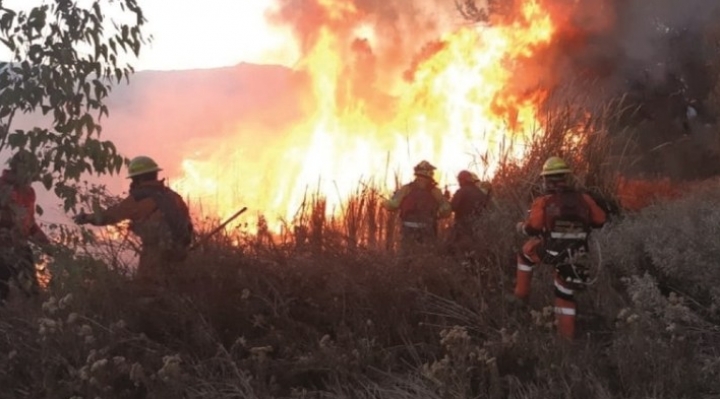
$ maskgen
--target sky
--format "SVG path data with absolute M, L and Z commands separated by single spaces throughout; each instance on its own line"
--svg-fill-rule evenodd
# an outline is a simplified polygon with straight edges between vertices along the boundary
M 147 20 L 146 33 L 153 35 L 153 42 L 142 48 L 139 59 L 129 61 L 138 70 L 182 70 L 231 66 L 243 63 L 294 65 L 297 58 L 295 43 L 289 31 L 269 26 L 265 20 L 265 12 L 274 5 L 275 0 L 138 0 Z M 44 222 L 66 222 L 66 215 L 54 205 L 58 202 L 53 198 L 38 198 L 47 212 L 39 219 Z M 26 10 L 53 0 L 1 0 L 3 7 L 15 10 Z M 0 44 L 0 60 L 7 60 L 10 56 L 4 46 Z M 75 0 L 81 5 L 90 4 L 92 0 Z M 123 185 L 126 180 L 110 177 Z M 4 165 L 5 153 L 0 158 L 0 166 Z M 39 193 L 45 193 L 41 186 L 35 185 Z
M 274 6 L 275 0 L 164 0 L 137 0 L 148 19 L 147 32 L 153 36 L 153 41 L 146 47 L 142 49 L 139 59 L 130 62 L 138 70 L 177 70 L 231 66 L 243 62 L 265 64 L 278 64 L 290 66 L 296 61 L 297 55 L 290 33 L 286 30 L 266 24 L 265 12 Z M 3 6 L 12 9 L 28 8 L 41 4 L 49 0 L 3 0 Z M 0 48 L 0 59 L 7 59 L 5 50 Z

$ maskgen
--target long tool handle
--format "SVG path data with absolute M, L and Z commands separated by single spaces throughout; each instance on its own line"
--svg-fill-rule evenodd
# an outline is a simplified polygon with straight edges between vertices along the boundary
M 197 241 L 194 245 L 191 246 L 190 250 L 193 250 L 202 245 L 209 240 L 209 239 L 220 231 L 231 222 L 247 210 L 247 207 L 244 207 L 230 217 L 217 227 L 204 236 L 201 240 Z

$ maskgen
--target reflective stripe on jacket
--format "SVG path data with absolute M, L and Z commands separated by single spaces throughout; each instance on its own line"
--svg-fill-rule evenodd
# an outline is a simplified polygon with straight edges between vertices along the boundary
M 547 204 L 555 194 L 548 194 L 534 200 L 531 206 L 528 217 L 524 224 L 524 230 L 526 234 L 534 236 L 546 233 L 546 212 Z M 600 228 L 606 223 L 606 214 L 588 194 L 583 193 L 581 196 L 588 209 L 588 219 L 591 228 Z
M 383 207 L 391 211 L 395 211 L 401 208 L 403 201 L 414 188 L 413 185 L 417 185 L 421 187 L 425 187 L 429 189 L 430 193 L 437 203 L 437 218 L 445 218 L 451 216 L 452 209 L 449 202 L 442 193 L 440 189 L 436 187 L 427 187 L 427 185 L 434 184 L 429 178 L 418 176 L 413 182 L 403 186 L 394 194 L 392 198 L 383 202 Z

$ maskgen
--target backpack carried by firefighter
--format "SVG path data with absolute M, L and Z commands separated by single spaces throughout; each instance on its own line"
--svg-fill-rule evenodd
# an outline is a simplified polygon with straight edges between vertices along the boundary
M 543 262 L 554 266 L 560 278 L 570 287 L 577 289 L 584 289 L 590 278 L 589 265 L 588 241 L 590 232 L 590 211 L 588 206 L 585 202 L 582 193 L 573 191 L 562 191 L 550 195 L 545 206 L 545 233 L 543 238 L 544 254 Z
M 486 191 L 477 185 L 472 185 L 474 186 L 469 187 L 469 195 L 470 203 L 471 207 L 468 213 L 473 217 L 477 218 L 487 209 L 490 202 L 490 196 L 489 191 Z
M 409 184 L 409 191 L 402 200 L 399 211 L 401 220 L 407 222 L 423 224 L 427 224 L 429 226 L 434 225 L 439 205 L 432 193 L 434 186 L 430 185 L 423 187 L 419 184 L 415 182 Z
M 151 187 L 141 187 L 131 190 L 131 194 L 136 201 L 140 201 L 147 198 L 153 199 L 158 209 L 163 214 L 163 219 L 166 229 L 163 229 L 163 234 L 160 240 L 160 245 L 162 249 L 164 258 L 171 261 L 181 261 L 187 258 L 189 248 L 193 241 L 195 232 L 188 208 L 181 196 L 170 188 L 163 186 Z

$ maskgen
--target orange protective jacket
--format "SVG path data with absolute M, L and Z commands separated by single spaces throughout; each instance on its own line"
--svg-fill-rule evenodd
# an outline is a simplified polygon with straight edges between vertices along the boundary
M 535 199 L 531 206 L 528 217 L 523 225 L 523 229 L 526 234 L 532 236 L 537 236 L 546 233 L 546 214 L 547 204 L 554 193 L 541 196 Z M 589 210 L 589 215 L 590 227 L 595 228 L 600 228 L 606 223 L 606 214 L 597 204 L 590 195 L 583 193 L 582 198 Z
M 36 194 L 31 185 L 27 184 L 19 184 L 16 179 L 14 174 L 9 170 L 4 170 L 0 178 L 0 229 L 5 229 L 10 232 L 10 237 L 4 237 L 3 243 L 6 245 L 11 242 L 13 244 L 24 244 L 29 240 L 39 244 L 47 244 L 50 242 L 48 238 L 36 222 L 35 216 Z
M 433 180 L 423 177 L 416 177 L 413 182 L 403 186 L 389 199 L 383 202 L 382 204 L 384 208 L 390 211 L 396 211 L 402 207 L 403 202 L 413 189 L 413 185 L 417 185 L 422 188 L 426 188 L 430 190 L 430 193 L 437 203 L 438 208 L 437 213 L 437 218 L 445 218 L 451 215 L 452 208 L 447 198 L 445 197 L 440 189 L 436 187 Z
M 130 228 L 141 240 L 144 248 L 158 244 L 161 238 L 162 233 L 161 229 L 165 228 L 164 217 L 153 198 L 149 197 L 137 201 L 131 192 L 130 195 L 117 204 L 95 214 L 90 223 L 97 226 L 112 225 L 127 220 L 131 223 Z M 164 186 L 163 181 L 148 181 L 140 183 L 138 187 Z

